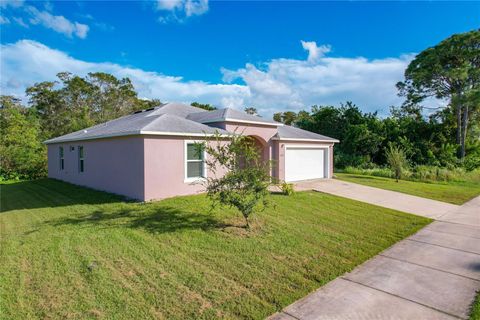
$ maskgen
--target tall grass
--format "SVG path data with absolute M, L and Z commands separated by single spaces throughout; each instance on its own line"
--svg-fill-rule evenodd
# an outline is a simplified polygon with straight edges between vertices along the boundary
M 480 168 L 472 171 L 467 171 L 462 168 L 455 168 L 451 169 L 433 166 L 419 165 L 403 172 L 402 175 L 404 180 L 431 182 L 447 182 L 451 181 L 480 183 Z M 367 168 L 347 167 L 345 169 L 336 171 L 352 174 L 369 175 L 390 178 L 395 178 L 394 172 L 390 168 L 380 167 Z

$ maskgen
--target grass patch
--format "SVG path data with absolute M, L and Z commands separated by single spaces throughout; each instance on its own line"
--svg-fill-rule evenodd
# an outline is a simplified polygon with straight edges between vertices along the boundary
M 50 318 L 169 319 L 248 318 L 260 319 L 270 315 L 368 259 L 429 223 L 428 219 L 316 192 L 300 192 L 291 197 L 272 195 L 272 206 L 254 218 L 252 232 L 246 233 L 234 225 L 243 223 L 236 212 L 228 209 L 211 210 L 209 202 L 204 195 L 173 198 L 153 203 L 129 203 L 116 196 L 48 179 L 1 185 L 0 244 L 0 318 L 11 319 Z
M 480 320 L 480 290 L 477 294 L 475 301 L 473 302 L 471 311 L 470 316 L 470 320 Z
M 459 205 L 464 203 L 480 194 L 480 183 L 470 182 L 451 181 L 449 182 L 420 182 L 401 180 L 397 183 L 394 179 L 374 176 L 340 173 L 335 173 L 335 175 L 338 179 L 346 181 L 383 189 L 391 190 L 426 198 L 437 200 Z

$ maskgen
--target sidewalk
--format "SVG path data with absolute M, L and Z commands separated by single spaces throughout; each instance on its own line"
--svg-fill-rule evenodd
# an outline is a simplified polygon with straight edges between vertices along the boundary
M 336 279 L 304 298 L 287 307 L 283 311 L 272 316 L 271 319 L 422 319 L 468 319 L 469 308 L 480 286 L 480 196 L 461 206 L 455 206 L 453 210 L 435 214 L 438 220 L 406 239 L 401 241 L 355 269 L 351 272 Z

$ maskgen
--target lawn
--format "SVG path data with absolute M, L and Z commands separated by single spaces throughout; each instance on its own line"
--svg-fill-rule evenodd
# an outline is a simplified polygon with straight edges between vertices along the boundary
M 480 184 L 473 182 L 434 182 L 430 183 L 401 180 L 398 183 L 393 179 L 381 177 L 353 174 L 339 173 L 335 173 L 336 178 L 346 181 L 379 188 L 400 192 L 417 196 L 441 201 L 459 205 L 462 204 L 480 194 Z
M 204 195 L 173 198 L 145 204 L 122 201 L 120 197 L 52 180 L 43 180 L 1 184 L 0 245 L 0 319 L 63 318 L 156 319 L 248 318 L 261 319 L 277 311 L 366 260 L 429 223 L 428 219 L 316 192 L 302 192 L 292 196 L 272 195 L 270 207 L 256 216 L 250 233 L 238 227 L 242 222 L 232 209 L 213 209 Z
M 480 290 L 477 294 L 475 301 L 473 302 L 470 316 L 470 320 L 480 320 Z

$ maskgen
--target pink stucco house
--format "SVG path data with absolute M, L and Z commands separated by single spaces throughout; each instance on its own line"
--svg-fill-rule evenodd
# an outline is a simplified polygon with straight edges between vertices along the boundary
M 271 176 L 287 182 L 331 177 L 333 173 L 333 146 L 338 140 L 248 114 L 230 108 L 209 111 L 178 103 L 167 103 L 155 108 L 148 109 L 91 127 L 46 141 L 48 148 L 48 173 L 49 177 L 122 195 L 144 201 L 201 192 L 203 187 L 198 181 L 209 175 L 203 159 L 208 155 L 197 156 L 193 151 L 195 142 L 199 141 L 216 132 L 227 135 L 235 132 L 250 136 L 257 140 L 263 159 L 274 160 Z

